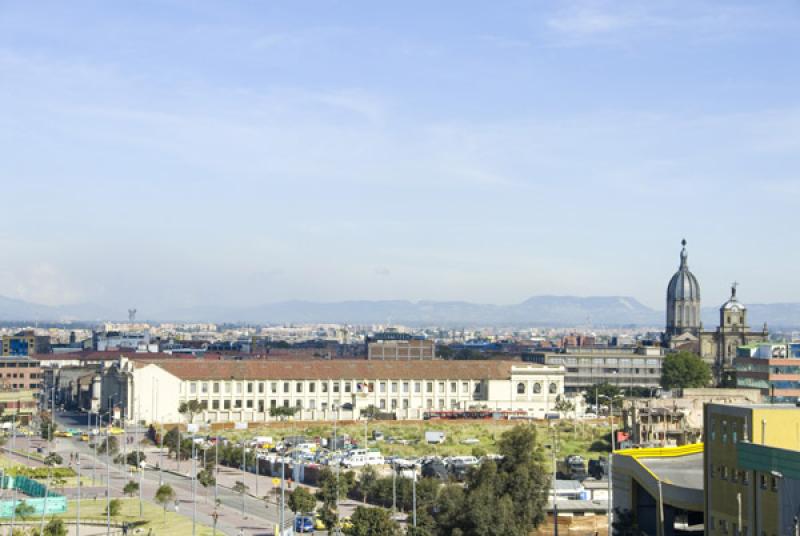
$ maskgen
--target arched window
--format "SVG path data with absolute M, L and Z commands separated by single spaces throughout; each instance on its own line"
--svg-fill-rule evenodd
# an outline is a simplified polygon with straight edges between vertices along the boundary
M 525 394 L 525 384 L 521 382 L 517 384 L 517 394 Z
M 555 383 L 551 383 L 549 386 L 549 393 L 551 394 L 555 394 L 557 391 L 557 384 Z
M 541 388 L 542 390 L 541 384 L 537 382 L 537 383 L 534 384 L 533 391 L 536 395 L 537 394 L 541 393 Z

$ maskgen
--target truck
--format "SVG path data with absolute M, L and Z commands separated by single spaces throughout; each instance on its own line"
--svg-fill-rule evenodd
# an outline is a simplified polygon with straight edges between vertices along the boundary
M 425 431 L 425 439 L 426 443 L 431 444 L 440 444 L 444 442 L 446 438 L 446 434 L 441 431 Z
M 557 475 L 559 479 L 576 480 L 582 481 L 587 478 L 586 464 L 583 458 L 578 455 L 568 455 L 563 460 L 559 460 L 557 464 Z
M 590 460 L 588 466 L 588 471 L 589 475 L 598 480 L 600 480 L 608 474 L 608 463 L 606 458 L 602 457 L 596 460 Z

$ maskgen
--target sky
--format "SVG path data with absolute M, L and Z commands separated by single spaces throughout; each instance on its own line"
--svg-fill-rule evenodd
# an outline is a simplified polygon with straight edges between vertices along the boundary
M 439 1 L 253 1 L 33 2 L 0 0 L 0 295 L 53 305 L 90 302 L 121 309 L 136 306 L 143 316 L 165 309 L 198 305 L 245 306 L 290 299 L 330 301 L 348 299 L 462 300 L 506 304 L 540 294 L 633 296 L 653 308 L 663 308 L 667 281 L 678 265 L 681 238 L 688 239 L 689 265 L 702 283 L 704 306 L 723 302 L 734 279 L 742 301 L 754 303 L 800 301 L 795 234 L 800 187 L 800 6 L 797 1 Z

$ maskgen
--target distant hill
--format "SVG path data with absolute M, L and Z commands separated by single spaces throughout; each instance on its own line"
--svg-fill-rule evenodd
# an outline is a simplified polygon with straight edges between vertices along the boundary
M 647 307 L 634 298 L 622 296 L 585 297 L 544 295 L 532 297 L 518 304 L 506 305 L 481 304 L 463 301 L 413 301 L 399 300 L 320 302 L 294 300 L 266 304 L 254 307 L 229 307 L 209 306 L 166 310 L 149 314 L 145 311 L 140 312 L 139 319 L 155 321 L 191 321 L 269 323 L 310 323 L 321 322 L 363 324 L 384 323 L 455 326 L 503 325 L 594 326 L 639 326 L 658 327 L 664 324 L 664 312 Z M 46 322 L 81 321 L 86 322 L 117 321 L 126 319 L 126 310 L 119 311 L 92 304 L 68 305 L 53 307 L 0 296 L 0 321 L 37 321 Z M 800 328 L 800 303 L 749 304 L 749 322 L 754 329 L 759 329 L 766 320 L 771 327 Z M 702 312 L 705 329 L 714 329 L 718 323 L 718 307 L 706 307 Z

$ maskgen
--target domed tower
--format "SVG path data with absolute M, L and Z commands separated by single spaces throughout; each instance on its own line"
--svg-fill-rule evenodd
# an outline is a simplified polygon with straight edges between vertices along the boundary
M 667 287 L 666 321 L 666 330 L 665 334 L 667 339 L 689 333 L 695 337 L 699 336 L 701 329 L 701 309 L 700 286 L 695 276 L 689 270 L 687 262 L 686 239 L 681 242 L 683 246 L 680 255 L 680 265 L 678 270 L 672 277 Z

